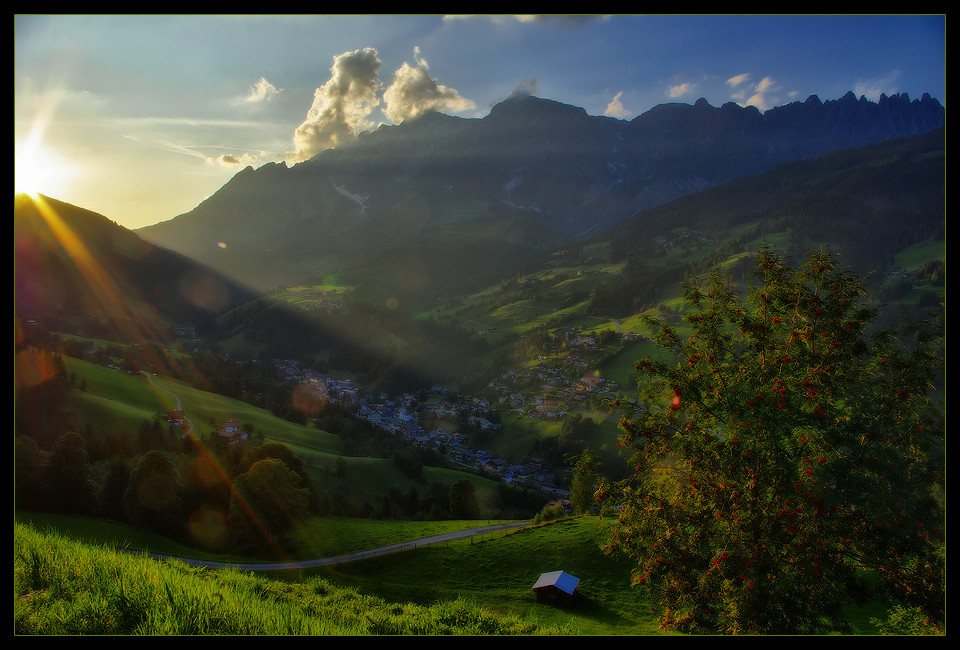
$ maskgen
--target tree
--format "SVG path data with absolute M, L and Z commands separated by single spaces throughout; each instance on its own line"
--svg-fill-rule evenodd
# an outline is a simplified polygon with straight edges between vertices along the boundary
M 449 508 L 451 518 L 458 519 L 475 519 L 479 517 L 479 507 L 476 493 L 476 489 L 473 483 L 467 478 L 461 478 L 454 482 L 451 487 L 449 493 Z
M 590 449 L 586 449 L 579 455 L 568 459 L 573 465 L 574 469 L 571 482 L 570 497 L 570 503 L 576 514 L 583 514 L 589 512 L 595 504 L 593 496 L 595 492 L 600 471 L 601 464 Z
M 264 459 L 273 458 L 281 461 L 293 472 L 299 477 L 299 487 L 311 489 L 311 482 L 302 459 L 289 447 L 281 443 L 274 442 L 258 446 L 245 453 L 242 457 L 239 464 L 239 473 L 247 472 L 257 462 Z
M 308 488 L 302 487 L 301 478 L 281 460 L 274 458 L 265 458 L 254 463 L 248 471 L 236 477 L 233 483 L 233 498 L 229 507 L 228 522 L 239 543 L 262 552 L 275 550 L 277 536 L 308 515 L 311 496 Z
M 559 444 L 561 451 L 570 454 L 574 454 L 584 449 L 587 443 L 596 433 L 599 428 L 598 424 L 591 417 L 585 417 L 578 413 L 573 413 L 564 419 L 560 426 Z
M 130 480 L 131 471 L 126 460 L 121 458 L 112 458 L 107 463 L 106 475 L 104 479 L 100 494 L 100 516 L 118 521 L 126 521 L 126 512 L 124 504 L 124 496 Z
M 14 465 L 15 475 L 14 491 L 15 499 L 15 508 L 26 510 L 41 510 L 44 506 L 44 482 L 42 476 L 44 464 L 44 453 L 32 437 L 24 435 L 15 435 L 15 461 Z
M 58 438 L 51 452 L 45 472 L 45 487 L 47 498 L 47 508 L 52 511 L 72 514 L 93 515 L 96 507 L 95 486 L 86 442 L 80 434 L 73 432 L 67 432 Z
M 631 580 L 648 590 L 665 626 L 690 631 L 776 633 L 810 633 L 843 628 L 839 606 L 868 596 L 863 576 L 872 572 L 883 595 L 899 598 L 942 620 L 944 599 L 943 514 L 937 496 L 944 483 L 942 409 L 930 398 L 941 360 L 942 326 L 935 321 L 899 332 L 869 330 L 878 310 L 867 305 L 862 282 L 827 251 L 811 252 L 803 265 L 793 269 L 770 247 L 758 252 L 744 292 L 729 277 L 715 271 L 683 288 L 689 308 L 685 332 L 650 321 L 666 354 L 637 363 L 640 406 L 622 416 L 620 447 L 630 451 L 633 474 L 614 485 L 604 482 L 597 494 L 620 508 L 607 552 L 623 551 L 636 561 Z
M 156 450 L 150 450 L 142 456 L 132 471 L 124 496 L 124 508 L 129 521 L 134 524 L 146 527 L 168 536 L 175 537 L 182 531 L 184 517 L 182 487 L 177 467 L 167 453 Z

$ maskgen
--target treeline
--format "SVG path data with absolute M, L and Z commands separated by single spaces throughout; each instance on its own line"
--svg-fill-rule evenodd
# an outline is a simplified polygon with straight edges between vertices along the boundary
M 543 496 L 540 492 L 520 486 L 500 483 L 491 501 L 472 503 L 473 496 L 450 484 L 429 483 L 424 474 L 424 467 L 454 467 L 441 449 L 422 447 L 356 417 L 351 410 L 339 404 L 327 403 L 314 414 L 315 426 L 339 437 L 342 441 L 341 458 L 327 471 L 318 488 L 319 514 L 367 518 L 429 520 L 464 518 L 456 513 L 475 512 L 494 517 L 527 517 L 542 505 Z M 394 487 L 378 497 L 358 501 L 354 495 L 357 489 L 350 478 L 349 457 L 389 459 L 413 484 L 406 492 Z M 483 434 L 478 426 L 474 432 L 465 413 L 458 418 L 461 432 L 478 435 Z M 478 476 L 487 476 L 481 471 Z
M 242 552 L 268 556 L 274 554 L 277 536 L 298 521 L 318 511 L 317 497 L 301 460 L 281 443 L 230 445 L 213 436 L 203 441 L 180 435 L 157 420 L 144 423 L 137 435 L 95 430 L 88 424 L 76 428 L 67 409 L 69 392 L 76 389 L 61 371 L 33 387 L 19 381 L 16 388 L 15 457 L 15 504 L 18 509 L 100 517 L 146 528 L 191 546 L 219 552 Z
M 345 456 L 308 474 L 303 460 L 282 443 L 262 443 L 254 439 L 230 445 L 214 433 L 200 439 L 183 435 L 159 414 L 151 421 L 144 421 L 137 432 L 107 430 L 76 422 L 69 406 L 71 392 L 83 390 L 83 382 L 68 376 L 60 353 L 23 345 L 17 349 L 17 371 L 41 381 L 15 381 L 15 504 L 19 509 L 100 517 L 147 528 L 185 544 L 215 552 L 234 552 L 269 557 L 279 554 L 278 543 L 284 532 L 307 517 L 329 515 L 405 519 L 472 518 L 516 513 L 525 517 L 539 508 L 542 496 L 521 487 L 501 485 L 493 498 L 480 501 L 471 481 L 465 478 L 448 485 L 426 482 L 423 472 L 424 465 L 441 466 L 447 461 L 436 452 L 420 448 L 357 419 L 345 408 L 330 404 L 316 413 L 318 426 L 341 437 Z M 405 493 L 394 487 L 382 495 L 357 498 L 356 477 L 351 475 L 349 456 L 373 456 L 390 460 L 415 484 Z

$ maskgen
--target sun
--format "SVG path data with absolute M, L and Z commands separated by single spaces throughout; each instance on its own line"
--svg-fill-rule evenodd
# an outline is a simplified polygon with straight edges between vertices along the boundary
M 15 159 L 14 176 L 15 194 L 28 194 L 35 197 L 39 192 L 49 196 L 55 196 L 61 193 L 73 172 L 72 166 L 64 160 L 49 150 L 33 143 L 27 142 L 15 144 Z

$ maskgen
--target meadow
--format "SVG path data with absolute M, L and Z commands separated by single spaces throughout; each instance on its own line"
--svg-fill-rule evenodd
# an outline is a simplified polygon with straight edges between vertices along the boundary
M 629 561 L 605 555 L 601 549 L 609 521 L 591 515 L 566 519 L 507 533 L 443 543 L 345 564 L 312 569 L 261 572 L 191 567 L 177 560 L 154 560 L 130 551 L 144 548 L 172 550 L 163 539 L 145 532 L 75 517 L 21 515 L 14 523 L 14 634 L 261 635 L 625 635 L 664 635 L 642 594 L 629 585 Z M 409 535 L 420 535 L 471 522 L 369 522 L 361 520 L 321 519 L 310 524 L 311 545 L 318 549 L 352 549 L 365 544 L 379 545 Z M 531 588 L 541 572 L 562 569 L 582 579 L 574 603 L 567 607 L 538 602 Z M 881 602 L 847 609 L 855 634 L 875 634 L 872 618 L 885 615 Z

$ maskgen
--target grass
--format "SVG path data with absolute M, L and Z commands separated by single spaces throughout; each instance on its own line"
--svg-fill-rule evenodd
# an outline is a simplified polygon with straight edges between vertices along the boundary
M 94 519 L 84 523 L 78 518 L 28 518 L 14 524 L 15 631 L 19 634 L 244 634 L 256 635 L 425 634 L 659 634 L 656 620 L 628 584 L 628 566 L 604 556 L 599 547 L 606 531 L 595 517 L 581 517 L 520 531 L 451 542 L 343 565 L 287 573 L 281 580 L 274 573 L 257 575 L 231 570 L 192 569 L 177 561 L 159 561 L 119 552 L 107 540 L 95 541 Z M 338 551 L 354 550 L 359 544 L 384 545 L 412 535 L 435 534 L 453 527 L 472 527 L 485 522 L 371 522 L 329 519 L 299 533 L 315 540 L 335 537 Z M 537 602 L 531 587 L 540 573 L 561 568 L 582 578 L 578 601 L 569 609 Z M 58 522 L 71 532 L 55 532 Z M 103 534 L 116 534 L 117 530 L 107 527 Z
M 265 573 L 190 567 L 176 560 L 155 560 L 117 550 L 113 535 L 126 549 L 171 552 L 177 550 L 161 538 L 92 519 L 21 515 L 14 521 L 14 634 L 295 635 L 463 634 L 472 635 L 663 635 L 645 597 L 629 585 L 629 560 L 606 556 L 601 549 L 611 523 L 589 515 L 529 528 L 458 540 L 335 566 Z M 397 522 L 318 518 L 295 533 L 301 544 L 328 555 L 389 544 L 411 536 L 433 535 L 453 527 L 471 527 L 489 522 Z M 538 602 L 531 588 L 540 573 L 561 569 L 581 579 L 575 604 L 565 607 Z M 873 601 L 864 607 L 851 607 L 845 612 L 855 634 L 876 634 L 875 620 L 886 615 L 885 604 Z
M 929 261 L 945 258 L 945 245 L 943 241 L 936 241 L 930 240 L 912 246 L 904 250 L 895 257 L 896 265 L 907 270 L 914 271 L 923 264 Z
M 606 535 L 606 524 L 593 517 L 578 517 L 520 531 L 483 541 L 466 540 L 321 570 L 317 574 L 337 584 L 353 586 L 363 592 L 389 600 L 427 604 L 462 599 L 506 615 L 513 615 L 550 627 L 566 627 L 570 634 L 587 635 L 610 634 L 660 634 L 659 624 L 642 598 L 629 584 L 629 567 L 623 560 L 607 558 L 600 549 Z M 581 578 L 576 604 L 567 608 L 537 602 L 531 587 L 541 572 L 563 570 Z
M 233 419 L 268 442 L 280 442 L 289 447 L 303 459 L 305 468 L 315 485 L 322 485 L 326 475 L 338 459 L 344 458 L 352 487 L 351 498 L 358 507 L 365 499 L 372 502 L 395 487 L 405 493 L 415 486 L 421 492 L 432 483 L 450 484 L 465 476 L 476 484 L 480 500 L 491 499 L 496 492 L 496 483 L 465 472 L 429 466 L 423 468 L 423 482 L 415 481 L 403 473 L 390 459 L 340 456 L 341 442 L 337 436 L 312 426 L 293 423 L 277 417 L 269 411 L 244 402 L 201 390 L 182 381 L 160 376 L 151 376 L 149 382 L 142 376 L 132 376 L 86 361 L 64 356 L 68 377 L 73 376 L 78 386 L 85 381 L 85 390 L 71 391 L 71 408 L 78 426 L 89 422 L 93 431 L 138 431 L 144 421 L 152 422 L 158 414 L 163 417 L 177 406 L 174 395 L 180 398 L 185 415 L 194 424 L 196 437 L 207 437 L 228 419 Z
M 497 521 L 452 520 L 418 521 L 379 520 L 342 517 L 313 517 L 301 523 L 287 534 L 282 545 L 293 550 L 285 560 L 302 560 L 335 557 L 460 530 L 501 523 Z M 56 531 L 75 540 L 96 546 L 105 545 L 130 551 L 147 552 L 192 559 L 241 563 L 257 563 L 263 560 L 237 555 L 227 555 L 205 552 L 179 543 L 146 529 L 90 517 L 43 513 L 17 512 L 17 520 L 38 529 Z
M 85 391 L 75 391 L 77 420 L 96 423 L 108 422 L 113 430 L 137 430 L 144 420 L 152 421 L 156 415 L 166 416 L 166 412 L 176 408 L 178 396 L 186 417 L 193 423 L 195 437 L 207 437 L 227 420 L 232 419 L 263 433 L 267 439 L 279 441 L 316 453 L 337 454 L 341 443 L 336 436 L 309 426 L 292 423 L 278 418 L 268 411 L 245 402 L 202 390 L 182 381 L 160 376 L 152 376 L 148 382 L 142 375 L 132 376 L 89 362 L 64 356 L 68 377 L 75 377 L 77 386 L 85 381 Z M 128 408 L 128 418 L 122 417 L 121 408 Z
M 560 630 L 537 625 L 460 600 L 428 606 L 398 605 L 317 579 L 288 583 L 240 571 L 195 569 L 176 561 L 156 561 L 102 547 L 91 546 L 14 522 L 14 635 L 143 635 L 156 636 L 211 635 L 277 636 L 282 635 L 315 636 L 398 634 L 558 634 Z

